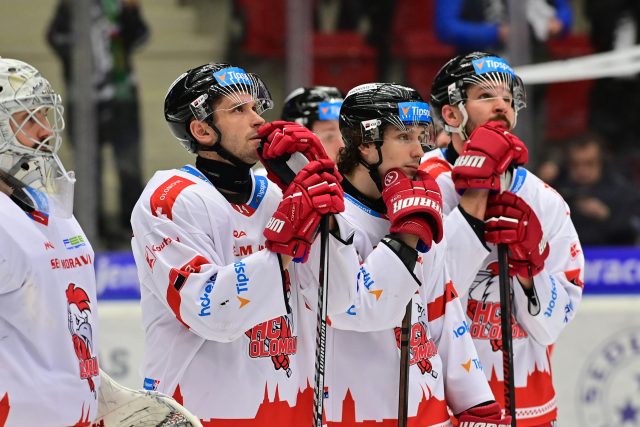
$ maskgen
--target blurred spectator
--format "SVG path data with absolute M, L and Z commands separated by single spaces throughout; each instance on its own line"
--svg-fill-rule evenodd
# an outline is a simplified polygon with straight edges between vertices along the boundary
M 100 146 L 112 144 L 120 187 L 119 200 L 119 216 L 117 222 L 113 224 L 106 220 L 102 197 L 102 183 L 96 185 L 98 198 L 99 228 L 100 236 L 108 246 L 119 246 L 128 243 L 130 214 L 142 190 L 141 151 L 141 131 L 137 87 L 137 82 L 132 68 L 131 53 L 148 39 L 149 30 L 141 14 L 137 0 L 92 0 L 92 43 L 97 101 L 97 133 Z M 47 40 L 62 62 L 65 81 L 67 85 L 67 99 L 71 107 L 77 95 L 70 90 L 72 78 L 72 54 L 73 44 L 71 24 L 71 1 L 60 0 L 47 30 Z M 97 169 L 99 180 L 102 176 L 102 157 L 99 152 Z M 68 120 L 70 136 L 73 123 Z
M 627 181 L 612 167 L 605 154 L 603 141 L 596 133 L 589 133 L 567 144 L 565 163 L 559 178 L 553 185 L 561 193 L 571 208 L 571 215 L 581 241 L 585 245 L 632 245 L 638 243 L 638 223 L 640 215 L 640 192 Z
M 500 51 L 504 49 L 506 41 L 509 35 L 507 0 L 436 0 L 435 26 L 437 35 L 442 42 L 455 46 L 458 53 L 466 53 L 478 50 L 485 51 Z M 527 17 L 536 40 L 541 43 L 553 38 L 566 34 L 571 28 L 573 14 L 568 0 L 527 0 Z
M 634 181 L 640 185 L 638 169 L 640 154 L 637 148 L 637 129 L 629 124 L 637 123 L 640 110 L 640 78 L 637 74 L 627 78 L 609 78 L 596 80 L 591 96 L 590 109 L 590 120 L 595 130 L 602 134 L 607 141 L 617 141 L 613 148 L 620 166 L 630 176 L 635 174 Z M 629 47 L 640 43 L 640 1 L 636 0 L 585 0 L 585 13 L 590 23 L 590 34 L 591 42 L 596 52 L 602 52 Z
M 391 80 L 390 76 L 391 70 L 391 47 L 392 37 L 390 37 L 392 30 L 394 14 L 394 0 L 341 0 L 340 6 L 337 29 L 341 31 L 352 30 L 361 30 L 361 25 L 364 19 L 365 26 L 364 31 L 367 41 L 378 53 L 378 81 L 387 81 Z

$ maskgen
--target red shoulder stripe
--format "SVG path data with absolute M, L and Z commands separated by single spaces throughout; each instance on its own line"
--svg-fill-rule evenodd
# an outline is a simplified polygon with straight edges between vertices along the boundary
M 150 197 L 150 207 L 153 215 L 159 217 L 165 217 L 171 220 L 172 218 L 172 207 L 179 194 L 187 187 L 196 183 L 180 176 L 173 176 L 159 186 Z
M 437 157 L 432 157 L 427 159 L 427 160 L 420 164 L 419 169 L 425 171 L 435 179 L 441 174 L 452 170 L 452 166 L 445 160 L 441 158 Z

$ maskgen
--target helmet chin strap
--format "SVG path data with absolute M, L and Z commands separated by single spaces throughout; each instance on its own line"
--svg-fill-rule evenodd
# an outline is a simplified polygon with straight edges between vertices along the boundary
M 459 102 L 458 107 L 462 115 L 462 121 L 458 127 L 454 127 L 445 123 L 444 128 L 446 132 L 459 134 L 463 141 L 465 141 L 469 138 L 466 132 L 466 125 L 468 121 L 469 117 L 467 112 L 465 106 L 464 102 Z
M 256 163 L 246 163 L 222 146 L 222 135 L 218 128 L 213 124 L 213 120 L 210 119 L 206 121 L 209 125 L 215 132 L 217 136 L 217 142 L 211 146 L 207 145 L 197 144 L 198 150 L 205 151 L 210 151 L 215 152 L 221 157 L 231 162 L 235 166 L 239 168 L 245 169 L 249 169 L 253 167 Z
M 373 181 L 379 191 L 382 192 L 382 180 L 378 170 L 378 168 L 381 164 L 383 160 L 382 158 L 381 145 L 374 142 L 378 155 L 379 159 L 377 163 L 371 164 L 367 163 L 364 159 L 360 158 L 358 162 L 368 169 L 369 175 Z

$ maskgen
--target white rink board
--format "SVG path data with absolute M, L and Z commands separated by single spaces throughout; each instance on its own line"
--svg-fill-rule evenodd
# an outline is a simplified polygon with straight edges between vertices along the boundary
M 100 367 L 119 383 L 128 387 L 136 389 L 143 389 L 143 379 L 140 372 L 144 347 L 144 335 L 142 326 L 140 304 L 136 299 L 130 301 L 99 301 L 98 306 L 100 334 L 100 342 L 99 361 Z
M 601 296 L 584 298 L 575 318 L 562 334 L 555 347 L 552 360 L 554 383 L 558 395 L 559 417 L 559 427 L 614 427 L 640 425 L 640 296 Z
M 636 296 L 618 297 L 585 297 L 575 318 L 562 334 L 554 350 L 553 357 L 554 383 L 558 393 L 559 415 L 559 427 L 607 427 L 640 425 L 640 297 Z M 143 380 L 140 372 L 144 343 L 139 301 L 103 301 L 98 304 L 100 320 L 100 366 L 121 384 L 138 389 L 142 388 Z

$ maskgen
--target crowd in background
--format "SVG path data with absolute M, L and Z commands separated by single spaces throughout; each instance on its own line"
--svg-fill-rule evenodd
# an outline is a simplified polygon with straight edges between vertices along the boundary
M 534 129 L 532 167 L 568 201 L 579 233 L 585 245 L 633 245 L 639 242 L 640 224 L 640 157 L 635 126 L 640 114 L 640 76 L 634 76 L 528 87 L 529 103 L 535 112 Z M 328 84 L 347 91 L 361 78 L 365 80 L 394 81 L 412 86 L 428 97 L 430 78 L 451 54 L 481 49 L 505 54 L 505 43 L 510 34 L 508 0 L 407 0 L 370 2 L 358 1 L 320 0 L 314 2 L 314 21 L 315 39 L 316 56 L 328 51 L 327 44 L 358 40 L 347 47 L 359 65 L 353 68 L 344 57 L 336 56 L 335 62 L 315 59 L 313 84 Z M 149 31 L 136 0 L 95 0 L 95 30 L 103 40 L 96 64 L 102 64 L 102 78 L 95 79 L 100 99 L 98 106 L 99 143 L 117 146 L 116 166 L 120 183 L 119 216 L 111 219 L 104 214 L 103 197 L 99 197 L 100 235 L 107 248 L 128 247 L 129 214 L 142 188 L 140 134 L 137 87 L 131 59 L 132 53 L 148 39 Z M 632 46 L 640 42 L 640 3 L 634 0 L 582 0 L 580 10 L 584 15 L 576 17 L 575 4 L 567 0 L 527 0 L 526 13 L 530 28 L 531 56 L 535 62 L 589 52 L 600 52 Z M 232 41 L 234 61 L 283 61 L 286 31 L 274 32 L 265 19 L 265 12 L 285 23 L 286 0 L 270 1 L 268 13 L 259 0 L 233 0 L 233 16 L 241 29 Z M 72 78 L 69 65 L 70 31 L 68 0 L 60 0 L 47 32 L 48 43 L 61 59 L 66 80 Z M 326 10 L 334 9 L 333 22 L 329 28 L 336 38 L 326 37 Z M 586 20 L 587 33 L 577 33 L 573 28 L 578 18 Z M 255 43 L 258 37 L 269 44 L 269 49 Z M 65 100 L 72 104 L 74 97 L 72 92 Z

